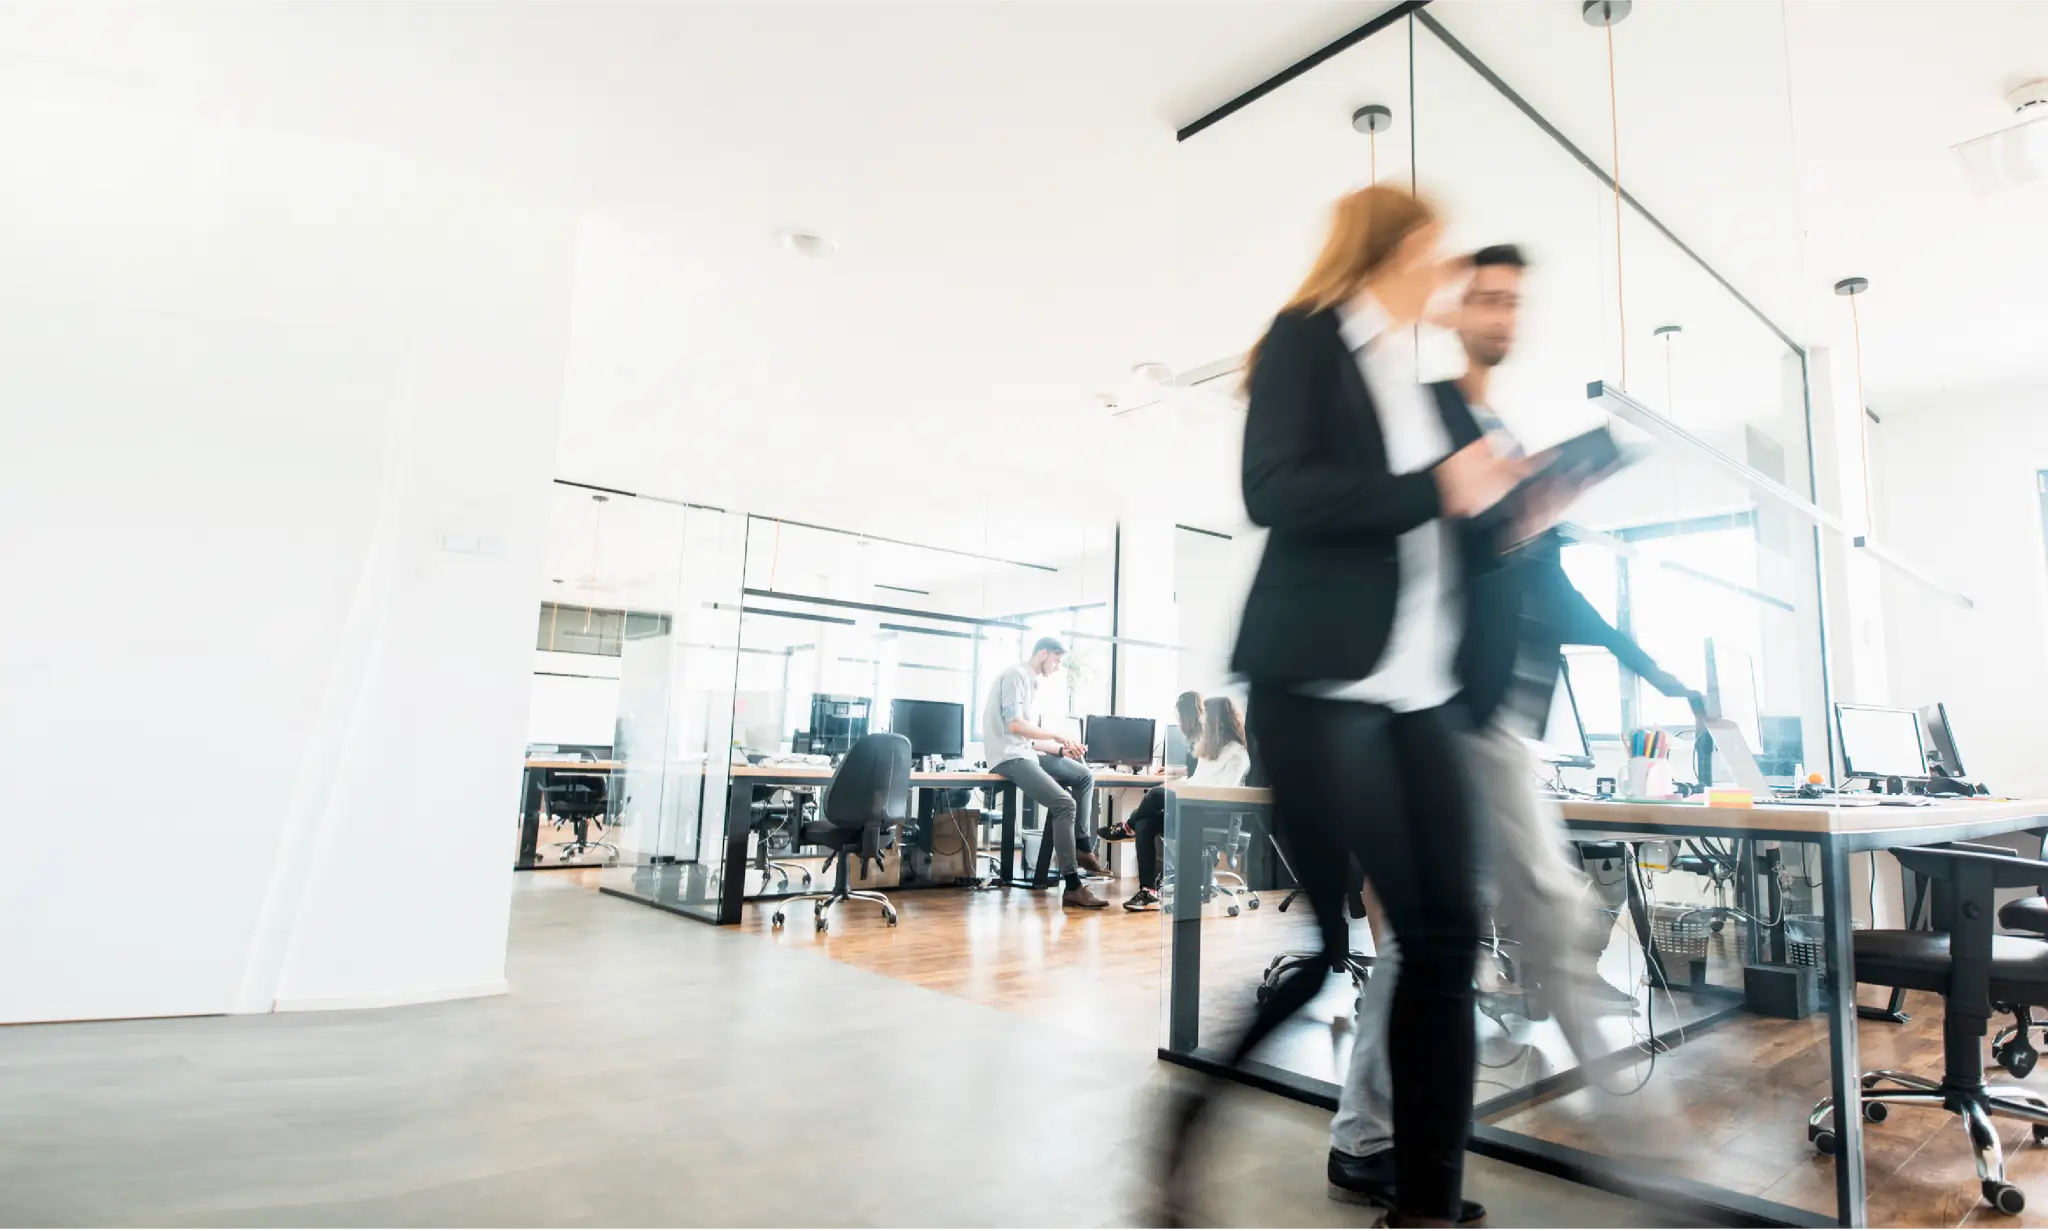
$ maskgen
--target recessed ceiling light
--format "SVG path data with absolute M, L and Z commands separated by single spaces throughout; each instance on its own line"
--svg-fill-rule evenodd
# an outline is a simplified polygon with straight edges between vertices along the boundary
M 816 259 L 824 259 L 836 254 L 837 244 L 828 238 L 813 233 L 795 230 L 785 230 L 778 233 L 778 240 L 785 249 L 799 255 Z

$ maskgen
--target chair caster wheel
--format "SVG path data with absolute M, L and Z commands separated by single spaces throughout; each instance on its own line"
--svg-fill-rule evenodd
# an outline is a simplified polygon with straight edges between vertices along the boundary
M 1863 1115 L 1866 1121 L 1873 1123 L 1881 1123 L 1885 1121 L 1888 1115 L 1888 1108 L 1886 1104 L 1873 1102 L 1866 1102 L 1863 1106 Z
M 2010 1184 L 1987 1180 L 1982 1183 L 1982 1190 L 1985 1200 L 1999 1212 L 2008 1215 L 2017 1215 L 2025 1209 L 2025 1195 L 2020 1189 Z
M 1255 998 L 1257 1003 L 1262 1004 L 1269 1000 L 1273 990 L 1272 986 L 1262 982 L 1256 989 Z
M 829 923 L 826 917 L 822 913 L 817 916 L 814 925 L 814 929 L 816 933 L 825 933 L 828 931 Z
M 1717 935 L 1723 932 L 1725 924 L 1725 920 L 1717 918 L 1710 921 L 1709 926 L 1712 933 Z
M 2048 1126 L 2040 1125 L 2034 1125 L 2031 1129 L 2033 1140 L 2037 1145 L 2048 1144 Z
M 1240 913 L 1239 905 L 1233 904 L 1226 909 L 1226 915 L 1230 917 L 1237 917 Z
M 886 911 L 884 916 L 887 926 L 892 928 L 898 926 L 898 915 L 893 910 Z
M 779 929 L 783 927 L 785 923 L 785 916 L 781 911 L 777 911 L 772 917 L 771 923 L 773 929 Z
M 2018 1041 L 1996 1051 L 1993 1059 L 2014 1078 L 2023 1079 L 2033 1071 L 2038 1061 L 2038 1052 L 2029 1045 Z
M 1814 1146 L 1819 1154 L 1833 1156 L 1836 1152 L 1837 1143 L 1835 1132 L 1831 1129 L 1820 1129 L 1812 1137 Z
M 1246 908 L 1254 910 L 1259 909 L 1261 904 L 1256 895 L 1248 898 L 1245 904 Z

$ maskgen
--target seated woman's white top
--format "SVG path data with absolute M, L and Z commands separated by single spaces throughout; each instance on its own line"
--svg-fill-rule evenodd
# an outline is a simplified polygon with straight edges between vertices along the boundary
M 1189 786 L 1219 786 L 1234 787 L 1242 784 L 1250 768 L 1249 751 L 1243 743 L 1233 741 L 1224 747 L 1213 760 L 1198 757 L 1196 767 L 1186 780 Z

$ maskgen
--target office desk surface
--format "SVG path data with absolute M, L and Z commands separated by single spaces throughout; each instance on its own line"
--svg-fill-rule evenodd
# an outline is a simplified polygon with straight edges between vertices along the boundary
M 541 769 L 563 771 L 584 771 L 592 773 L 605 773 L 626 769 L 626 762 L 615 760 L 592 761 L 537 757 L 530 757 L 525 760 L 525 769 Z
M 1577 826 L 1654 831 L 1667 829 L 1689 833 L 1724 830 L 1734 833 L 1765 831 L 1797 834 L 1880 837 L 1886 833 L 1949 827 L 1969 827 L 2010 822 L 2016 829 L 2048 817 L 2048 800 L 1957 799 L 1918 806 L 1859 805 L 1841 806 L 1764 803 L 1748 808 L 1715 808 L 1696 802 L 1566 799 L 1557 801 L 1567 821 Z M 1255 805 L 1270 804 L 1271 792 L 1261 787 L 1171 787 L 1182 802 Z
M 805 765 L 747 765 L 733 767 L 731 776 L 734 780 L 829 781 L 835 772 L 828 767 Z M 968 787 L 985 784 L 1004 783 L 1008 780 L 992 772 L 977 770 L 949 770 L 935 772 L 913 771 L 910 784 L 915 787 Z M 1094 775 L 1096 786 L 1121 787 L 1150 787 L 1167 781 L 1160 775 L 1098 772 Z

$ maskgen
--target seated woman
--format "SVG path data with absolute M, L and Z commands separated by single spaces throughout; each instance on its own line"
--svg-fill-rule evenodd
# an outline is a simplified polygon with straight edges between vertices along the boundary
M 1190 786 L 1237 786 L 1243 784 L 1251 765 L 1242 715 L 1235 700 L 1227 697 L 1212 697 L 1203 702 L 1199 733 L 1191 740 L 1196 764 L 1186 780 Z M 1165 786 L 1151 789 L 1128 819 L 1136 839 L 1140 888 L 1123 906 L 1128 911 L 1156 910 L 1160 902 Z

